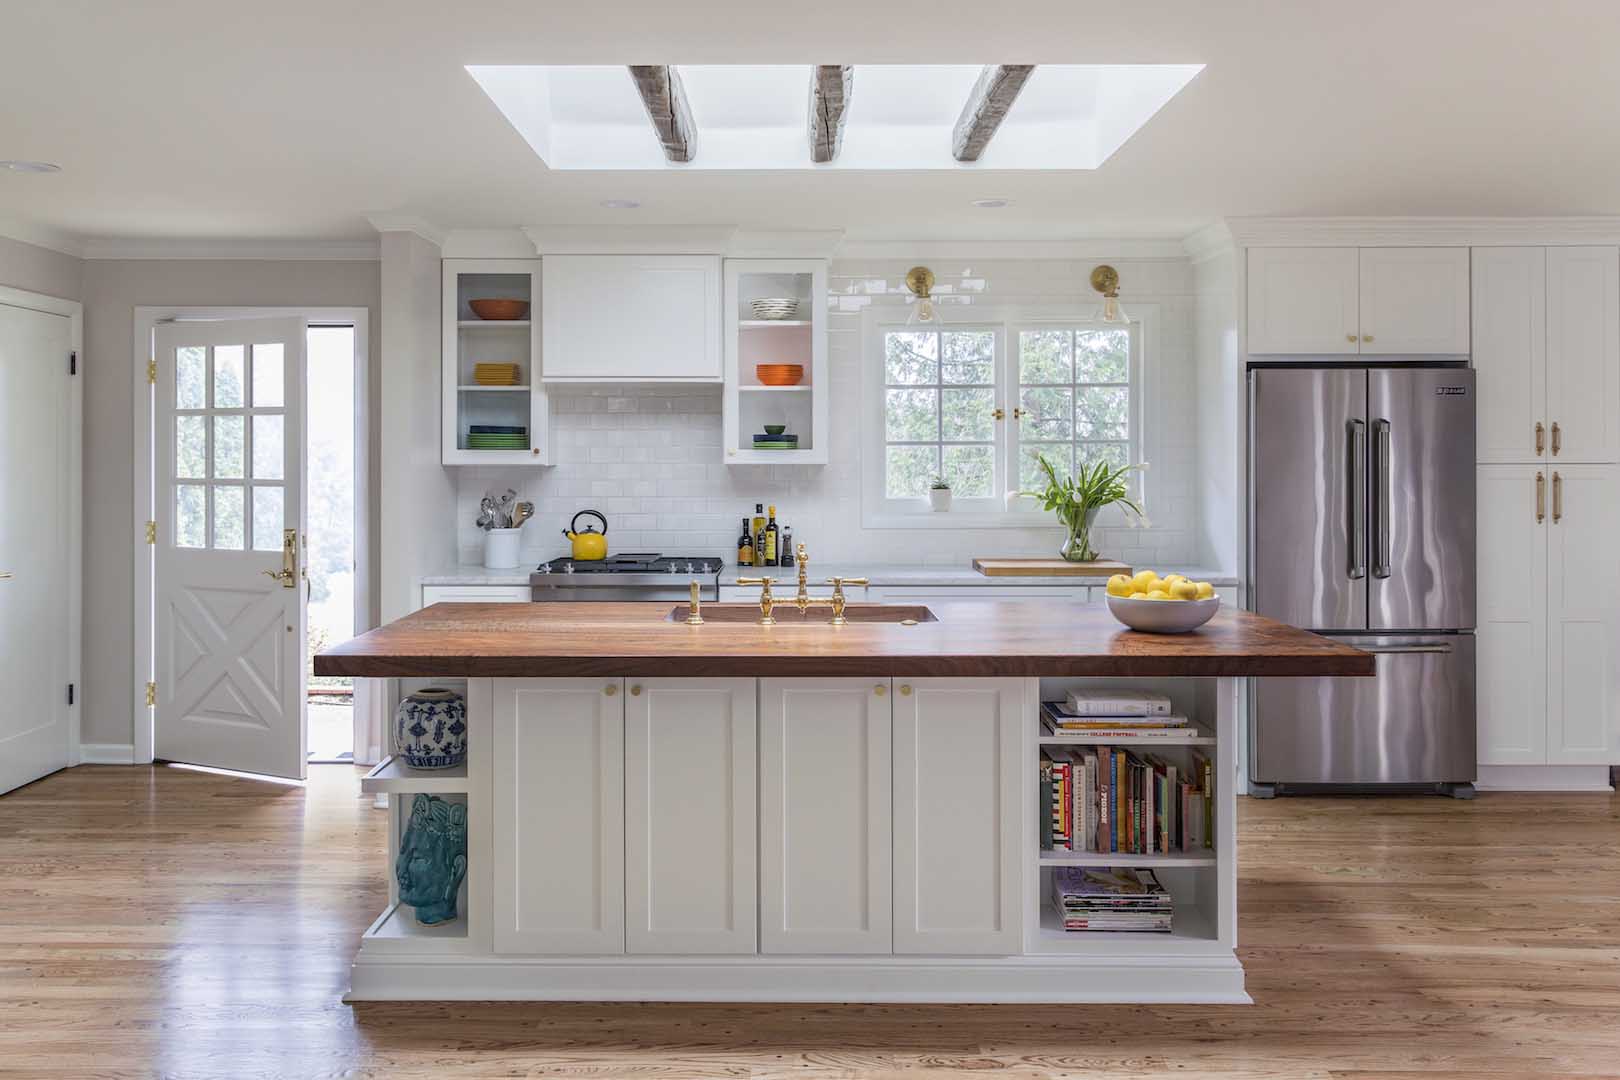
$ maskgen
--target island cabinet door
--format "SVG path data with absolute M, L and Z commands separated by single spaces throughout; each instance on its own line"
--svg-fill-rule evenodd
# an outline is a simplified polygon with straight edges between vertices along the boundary
M 1035 723 L 1032 713 L 1026 719 L 1025 680 L 1002 678 L 894 679 L 894 949 L 903 954 L 1013 954 L 1021 951 L 1022 916 L 1019 844 L 1022 804 L 1019 765 L 1023 723 Z
M 624 699 L 622 679 L 493 679 L 494 945 L 496 952 L 518 954 L 619 954 L 624 952 L 623 806 Z
M 756 953 L 756 684 L 753 679 L 653 678 L 630 680 L 626 708 L 626 823 L 625 828 L 627 951 L 634 954 Z
M 780 954 L 886 954 L 892 952 L 891 724 L 890 679 L 762 679 L 760 686 L 760 866 L 761 952 Z

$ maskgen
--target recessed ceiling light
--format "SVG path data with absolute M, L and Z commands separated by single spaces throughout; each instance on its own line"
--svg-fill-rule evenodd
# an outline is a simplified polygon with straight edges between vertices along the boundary
M 973 207 L 985 209 L 995 209 L 1004 208 L 1010 205 L 1011 200 L 1003 197 L 991 197 L 987 198 L 975 199 L 970 202 Z
M 41 161 L 21 160 L 0 160 L 0 166 L 10 171 L 28 173 L 55 173 L 61 171 L 61 167 L 55 164 Z
M 638 201 L 627 199 L 608 199 L 601 201 L 600 205 L 605 208 L 614 209 L 632 209 L 637 208 L 641 205 Z

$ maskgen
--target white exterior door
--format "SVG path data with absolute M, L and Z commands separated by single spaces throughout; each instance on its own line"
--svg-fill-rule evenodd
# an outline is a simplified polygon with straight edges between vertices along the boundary
M 71 320 L 64 316 L 0 303 L 0 682 L 22 695 L 0 714 L 0 793 L 72 764 L 71 708 L 67 698 L 71 659 L 76 651 L 71 632 L 70 607 L 78 603 L 75 530 L 78 458 L 72 421 Z
M 156 335 L 155 484 L 155 758 L 302 779 L 307 764 L 304 714 L 305 584 L 300 563 L 304 516 L 303 381 L 305 322 L 298 317 L 253 320 L 173 323 L 159 327 Z
M 1457 248 L 1364 248 L 1359 251 L 1359 311 L 1360 351 L 1362 355 L 1461 355 L 1469 353 L 1470 331 L 1470 249 Z
M 829 954 L 891 953 L 893 944 L 891 893 L 891 710 L 886 679 L 763 679 L 760 684 L 760 945 L 764 953 Z
M 624 952 L 624 680 L 617 678 L 493 679 L 493 820 L 502 824 L 494 833 L 507 846 L 493 851 L 493 941 L 496 952 L 512 954 L 620 954 Z
M 633 954 L 680 953 L 756 953 L 756 685 L 754 679 L 651 679 L 630 680 L 625 710 L 625 898 L 627 951 Z
M 1359 350 L 1358 309 L 1358 264 L 1356 248 L 1253 248 L 1248 253 L 1247 351 L 1251 354 L 1357 354 Z
M 1536 425 L 1542 424 L 1542 455 L 1547 454 L 1545 438 L 1547 357 L 1546 348 L 1547 302 L 1545 249 L 1538 247 L 1473 248 L 1472 259 L 1472 363 L 1477 372 L 1476 457 L 1480 463 L 1515 463 L 1536 461 Z
M 1615 541 L 1620 535 L 1620 469 L 1610 466 L 1565 465 L 1553 468 L 1547 534 L 1547 605 L 1548 650 L 1546 760 L 1550 764 L 1620 764 L 1620 561 L 1615 554 Z M 1505 581 L 1480 574 L 1480 581 Z
M 1488 465 L 1477 469 L 1477 661 L 1478 757 L 1486 765 L 1544 764 L 1547 760 L 1548 604 L 1547 554 L 1550 487 L 1550 475 L 1543 465 Z M 1537 491 L 1537 475 L 1542 477 L 1541 498 Z
M 1547 337 L 1546 418 L 1557 453 L 1549 455 L 1557 462 L 1602 463 L 1620 461 L 1620 251 L 1612 247 L 1549 248 L 1546 253 Z
M 1024 706 L 1025 680 L 984 678 L 894 679 L 894 951 L 898 954 L 1015 954 L 1022 949 L 1020 827 L 1027 812 L 1020 782 L 1021 723 L 1035 714 Z

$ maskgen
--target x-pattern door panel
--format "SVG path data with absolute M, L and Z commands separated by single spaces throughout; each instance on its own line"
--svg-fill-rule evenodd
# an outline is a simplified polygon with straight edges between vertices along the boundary
M 157 334 L 156 441 L 157 494 L 155 755 L 159 758 L 287 777 L 304 776 L 306 743 L 303 717 L 304 587 L 303 577 L 277 578 L 302 548 L 304 322 L 299 318 L 171 324 Z

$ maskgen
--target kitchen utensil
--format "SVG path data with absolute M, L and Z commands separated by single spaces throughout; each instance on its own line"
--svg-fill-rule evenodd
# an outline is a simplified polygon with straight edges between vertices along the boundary
M 756 368 L 756 375 L 761 385 L 774 386 L 784 386 L 797 385 L 803 380 L 804 364 L 758 364 Z
M 578 513 L 572 519 L 569 527 L 562 532 L 572 542 L 572 559 L 579 561 L 598 561 L 606 558 L 608 550 L 605 534 L 607 530 L 607 523 L 604 515 L 594 510 L 586 510 Z M 601 522 L 602 530 L 598 532 L 588 524 L 582 532 L 576 528 L 579 519 L 585 516 L 593 516 Z
M 750 301 L 750 309 L 756 319 L 773 321 L 790 320 L 797 314 L 798 299 L 789 297 L 780 297 L 776 298 L 761 298 Z
M 513 515 L 512 525 L 514 529 L 520 528 L 533 514 L 534 506 L 532 502 L 524 501 L 516 504 Z
M 1106 578 L 1116 574 L 1131 575 L 1134 571 L 1130 565 L 1108 560 L 1100 560 L 1085 562 L 1072 562 L 1058 558 L 990 558 L 980 557 L 972 560 L 973 568 L 983 575 L 992 577 L 1009 576 L 1076 576 Z
M 480 298 L 468 300 L 468 306 L 478 318 L 491 321 L 504 321 L 521 320 L 525 318 L 529 309 L 529 302 L 525 300 L 502 298 Z
M 1106 595 L 1108 607 L 1115 618 L 1134 630 L 1150 633 L 1183 633 L 1192 631 L 1210 620 L 1220 608 L 1220 596 L 1202 600 L 1153 600 L 1122 596 Z

